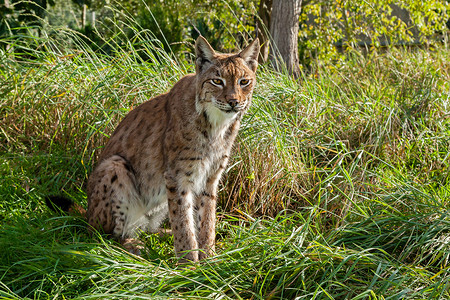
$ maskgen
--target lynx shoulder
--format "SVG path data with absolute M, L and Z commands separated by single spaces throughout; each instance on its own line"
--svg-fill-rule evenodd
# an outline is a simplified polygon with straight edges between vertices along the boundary
M 123 240 L 135 236 L 138 229 L 155 232 L 163 219 L 169 216 L 173 233 L 176 254 L 185 260 L 196 261 L 214 253 L 216 196 L 219 179 L 226 165 L 243 116 L 249 108 L 256 79 L 257 59 L 259 52 L 259 43 L 257 39 L 238 54 L 217 54 L 202 36 L 196 40 L 196 73 L 181 78 L 168 93 L 160 95 L 142 104 L 130 112 L 117 127 L 100 155 L 98 163 L 88 180 L 88 202 L 87 217 L 90 225 Z

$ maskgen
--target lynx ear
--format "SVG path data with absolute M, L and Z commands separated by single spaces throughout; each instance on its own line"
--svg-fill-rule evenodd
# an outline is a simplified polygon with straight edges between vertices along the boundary
M 196 61 L 197 71 L 201 71 L 206 66 L 211 63 L 214 58 L 215 54 L 214 50 L 204 37 L 200 36 L 199 36 L 196 41 L 195 47 L 196 57 Z
M 239 55 L 247 64 L 253 71 L 254 72 L 256 71 L 258 64 L 258 57 L 260 49 L 260 45 L 259 40 L 257 37 L 254 41 L 243 50 L 239 53 Z

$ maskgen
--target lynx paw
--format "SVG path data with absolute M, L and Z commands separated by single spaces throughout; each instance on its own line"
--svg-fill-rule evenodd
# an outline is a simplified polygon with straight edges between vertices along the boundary
M 144 247 L 144 245 L 140 240 L 131 238 L 126 238 L 128 239 L 122 239 L 121 242 L 122 246 L 129 252 L 135 255 L 141 256 L 141 251 Z

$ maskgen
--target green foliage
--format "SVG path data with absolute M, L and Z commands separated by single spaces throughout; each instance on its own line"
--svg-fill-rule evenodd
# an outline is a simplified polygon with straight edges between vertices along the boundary
M 132 2 L 124 1 L 124 10 L 103 8 L 104 17 L 97 26 L 84 28 L 83 35 L 61 25 L 44 27 L 42 37 L 32 34 L 1 39 L 11 49 L 0 53 L 0 296 L 6 299 L 146 299 L 150 298 L 237 299 L 449 299 L 450 220 L 448 210 L 450 195 L 450 108 L 448 104 L 450 75 L 449 49 L 439 44 L 432 51 L 389 48 L 382 54 L 374 50 L 364 55 L 352 50 L 358 38 L 341 41 L 349 50 L 338 64 L 330 64 L 332 50 L 319 48 L 317 58 L 311 61 L 311 71 L 297 80 L 264 66 L 260 67 L 252 108 L 245 118 L 219 194 L 217 256 L 193 267 L 177 265 L 173 250 L 173 237 L 142 233 L 146 249 L 142 257 L 135 257 L 99 233 L 89 234 L 84 219 L 55 215 L 46 208 L 43 199 L 48 194 L 66 194 L 85 207 L 86 203 L 85 184 L 100 149 L 123 116 L 131 109 L 150 98 L 167 90 L 193 67 L 164 50 L 166 45 L 176 46 L 175 40 L 154 41 L 154 35 L 136 22 L 126 23 L 137 10 Z M 208 14 L 206 1 L 191 1 L 203 14 L 197 14 L 188 6 L 179 8 L 182 39 L 190 34 L 183 25 L 201 18 L 208 29 L 218 20 L 217 30 L 209 33 L 224 50 L 236 46 L 244 35 L 234 30 L 252 32 L 247 13 L 253 2 L 215 2 Z M 179 4 L 170 2 L 148 4 L 149 9 L 165 8 L 165 13 Z M 361 10 L 344 6 L 355 25 Z M 240 25 L 223 25 L 232 13 Z M 156 18 L 170 22 L 170 17 L 161 12 Z M 416 3 L 418 11 L 427 7 L 427 3 Z M 91 41 L 101 45 L 102 51 L 92 47 Z M 172 34 L 169 25 L 160 32 Z M 224 10 L 227 5 L 238 11 Z
M 245 45 L 250 40 L 254 38 L 255 15 L 256 11 L 255 7 L 256 1 L 252 0 L 248 0 L 240 1 L 236 0 L 228 1 L 194 1 L 196 4 L 196 9 L 189 13 L 189 26 L 190 36 L 195 40 L 198 36 L 198 32 L 202 34 L 210 43 L 214 48 L 220 51 L 229 51 Z
M 146 29 L 146 40 L 179 57 L 184 57 L 192 48 L 192 43 L 200 33 L 208 39 L 215 49 L 226 52 L 241 47 L 254 36 L 256 18 L 259 1 L 253 0 L 234 0 L 212 1 L 203 0 L 161 1 L 132 0 L 122 1 L 88 1 L 74 0 L 67 3 L 39 0 L 34 1 L 11 1 L 11 6 L 0 5 L 0 36 L 8 36 L 16 38 L 16 34 L 24 31 L 23 25 L 36 25 L 36 32 L 42 26 L 60 26 L 80 31 L 85 37 L 84 42 L 93 49 L 112 55 L 110 43 L 122 45 L 129 40 L 133 41 L 135 33 Z M 446 1 L 391 0 L 375 1 L 321 1 L 311 0 L 303 2 L 299 33 L 300 61 L 308 66 L 316 59 L 323 61 L 346 60 L 342 53 L 359 49 L 372 50 L 395 45 L 422 45 L 436 42 L 445 36 L 450 4 Z M 96 13 L 96 23 L 80 27 L 81 7 L 85 3 L 89 10 Z M 116 26 L 120 23 L 127 24 L 134 23 L 134 31 L 126 26 Z M 56 7 L 50 7 L 50 16 L 43 10 L 54 3 Z M 143 60 L 147 55 L 141 53 Z
M 190 48 L 186 41 L 193 41 L 198 37 L 199 33 L 208 39 L 208 40 L 214 48 L 222 51 L 228 51 L 246 43 L 250 35 L 254 29 L 254 15 L 255 11 L 253 1 L 249 0 L 243 1 L 216 1 L 194 0 L 186 0 L 182 1 L 130 1 L 120 3 L 131 17 L 135 18 L 137 25 L 141 28 L 149 31 L 152 37 L 160 41 L 166 51 L 177 53 L 181 51 L 185 51 Z
M 123 33 L 118 40 L 102 37 L 112 55 L 96 53 L 77 32 L 61 28 L 48 38 L 27 37 L 42 46 L 39 51 L 18 40 L 5 40 L 16 53 L 2 52 L 0 59 L 0 220 L 0 297 L 8 299 L 122 299 L 126 298 L 297 299 L 445 299 L 450 297 L 448 287 L 450 276 L 449 221 L 448 210 L 450 191 L 449 161 L 450 133 L 448 94 L 450 78 L 450 52 L 444 47 L 432 51 L 422 50 L 388 49 L 385 54 L 351 52 L 336 66 L 320 60 L 297 81 L 288 75 L 276 73 L 265 65 L 260 67 L 252 108 L 244 120 L 219 196 L 217 247 L 218 255 L 191 268 L 176 264 L 172 237 L 142 234 L 147 249 L 142 257 L 133 256 L 99 233 L 89 234 L 84 219 L 53 215 L 44 205 L 44 195 L 63 193 L 86 205 L 85 184 L 99 150 L 120 120 L 130 110 L 151 97 L 166 91 L 181 77 L 194 68 L 175 60 L 158 45 L 148 42 L 148 32 L 135 25 L 125 27 L 119 22 L 110 31 L 134 33 L 132 41 Z
M 183 39 L 183 22 L 186 18 L 182 15 L 183 7 L 183 3 L 173 0 L 171 1 L 147 1 L 145 4 L 145 9 L 140 9 L 136 17 L 136 21 L 141 28 L 149 30 L 155 38 L 161 42 L 166 52 L 172 51 L 176 53 L 180 51 L 182 45 L 181 43 Z
M 446 28 L 446 23 L 450 18 L 449 14 L 450 4 L 441 0 L 431 1 L 408 0 L 404 1 L 397 0 L 369 1 L 339 0 L 341 1 L 307 1 L 303 8 L 301 19 L 300 41 L 302 57 L 302 61 L 307 62 L 316 57 L 321 60 L 342 58 L 340 51 L 362 47 L 368 49 L 378 48 L 393 45 L 415 45 L 433 42 L 440 39 L 434 34 L 444 32 Z
M 17 0 L 5 1 L 3 0 L 0 4 L 0 39 L 6 36 L 10 36 L 20 32 L 24 32 L 23 28 L 19 27 L 34 26 L 42 26 L 42 20 L 45 16 L 47 7 L 54 4 L 54 0 Z M 5 5 L 8 1 L 9 5 Z

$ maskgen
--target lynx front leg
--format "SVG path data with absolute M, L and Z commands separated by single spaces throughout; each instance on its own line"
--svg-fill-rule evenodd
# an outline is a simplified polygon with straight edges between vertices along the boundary
M 198 229 L 199 227 L 198 239 L 199 249 L 202 249 L 199 254 L 199 259 L 203 259 L 214 254 L 215 250 L 215 234 L 216 212 L 216 201 L 217 187 L 221 172 L 217 172 L 219 173 L 208 179 L 205 190 L 197 199 L 196 205 L 198 209 Z
M 166 175 L 166 184 L 168 199 L 169 214 L 172 232 L 174 236 L 174 241 L 175 251 L 178 257 L 182 257 L 181 262 L 191 261 L 195 263 L 198 259 L 198 251 L 191 251 L 198 248 L 194 219 L 193 196 L 192 191 L 177 186 L 177 182 L 169 176 Z
M 198 198 L 198 229 L 199 227 L 198 239 L 199 249 L 202 249 L 199 254 L 199 259 L 203 259 L 214 254 L 215 250 L 215 227 L 216 197 L 212 195 L 205 192 Z

